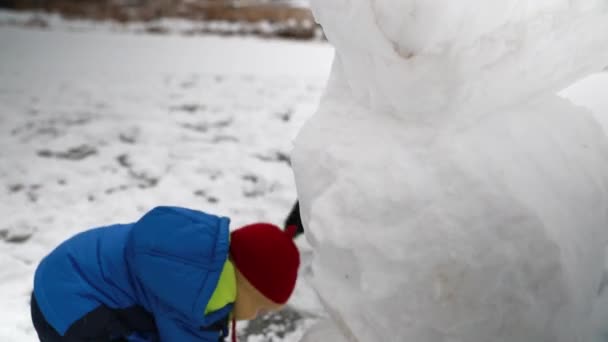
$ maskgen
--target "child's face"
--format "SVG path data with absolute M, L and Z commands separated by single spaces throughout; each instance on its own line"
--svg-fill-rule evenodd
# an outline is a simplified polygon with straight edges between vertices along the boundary
M 256 289 L 248 281 L 238 270 L 236 270 L 237 292 L 237 296 L 234 311 L 235 318 L 238 320 L 250 320 L 254 319 L 258 316 L 270 312 L 276 311 L 281 309 L 283 305 L 275 303 L 265 297 Z

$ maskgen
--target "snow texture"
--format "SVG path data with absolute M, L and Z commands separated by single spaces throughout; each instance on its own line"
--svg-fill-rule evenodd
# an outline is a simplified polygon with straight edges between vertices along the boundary
M 312 0 L 310 6 L 337 51 L 328 84 L 319 109 L 299 133 L 293 155 L 294 171 L 307 237 L 314 251 L 310 280 L 332 319 L 318 329 L 332 334 L 338 331 L 349 341 L 483 342 L 583 342 L 608 340 L 608 291 L 606 287 L 606 248 L 608 240 L 608 159 L 606 74 L 599 74 L 556 95 L 559 91 L 608 64 L 608 1 L 474 1 Z M 303 341 L 320 341 L 319 332 L 313 329 Z

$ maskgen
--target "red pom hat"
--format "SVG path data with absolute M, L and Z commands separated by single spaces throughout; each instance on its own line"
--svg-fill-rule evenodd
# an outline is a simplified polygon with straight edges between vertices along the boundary
M 230 252 L 233 264 L 255 288 L 267 298 L 278 304 L 283 304 L 287 302 L 294 289 L 298 273 L 300 258 L 298 250 L 293 241 L 295 231 L 294 227 L 289 227 L 284 231 L 274 225 L 266 223 L 256 223 L 237 229 L 231 233 Z

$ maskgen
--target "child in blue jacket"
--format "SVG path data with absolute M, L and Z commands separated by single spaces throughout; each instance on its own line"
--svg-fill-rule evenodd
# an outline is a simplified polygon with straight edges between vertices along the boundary
M 36 271 L 31 304 L 32 319 L 41 342 L 117 341 L 186 342 L 222 341 L 228 334 L 228 321 L 232 318 L 234 342 L 234 320 L 254 319 L 258 313 L 277 310 L 286 303 L 294 289 L 299 265 L 299 253 L 292 239 L 293 231 L 285 232 L 270 224 L 257 223 L 229 232 L 229 219 L 179 207 L 156 207 L 134 223 L 113 225 L 82 232 L 64 242 L 42 260 Z

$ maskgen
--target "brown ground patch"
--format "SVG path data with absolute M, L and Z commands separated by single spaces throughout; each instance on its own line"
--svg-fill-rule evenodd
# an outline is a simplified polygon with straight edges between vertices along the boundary
M 274 29 L 270 31 L 258 30 L 249 30 L 245 32 L 232 31 L 231 34 L 246 34 L 273 35 L 287 38 L 310 39 L 318 36 L 319 28 L 315 21 L 309 8 L 294 6 L 287 2 L 264 3 L 255 1 L 241 2 L 221 0 L 194 1 L 182 0 L 35 0 L 0 0 L 0 7 L 6 7 L 18 10 L 41 10 L 52 13 L 58 13 L 67 18 L 89 19 L 96 20 L 114 20 L 119 22 L 150 21 L 162 18 L 180 18 L 199 21 L 215 21 L 239 23 L 253 23 L 266 22 L 274 25 Z M 211 30 L 206 30 L 200 33 L 206 33 Z

